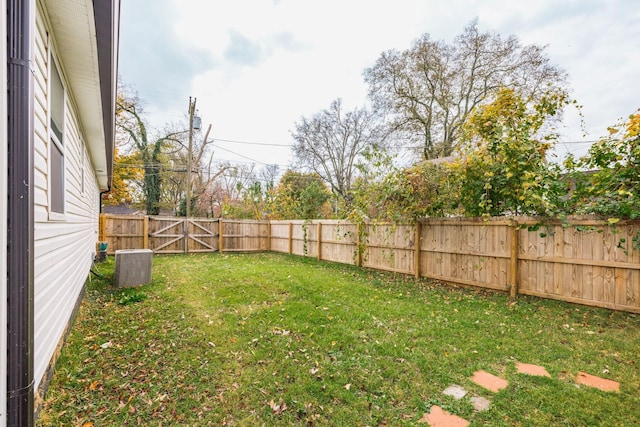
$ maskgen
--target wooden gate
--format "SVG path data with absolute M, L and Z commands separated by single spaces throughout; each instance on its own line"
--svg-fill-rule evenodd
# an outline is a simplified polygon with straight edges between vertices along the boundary
M 219 237 L 219 219 L 188 218 L 187 241 L 186 245 L 187 249 L 187 252 L 211 252 L 218 251 Z
M 149 217 L 149 248 L 157 253 L 213 252 L 218 250 L 218 219 L 189 218 L 161 217 Z

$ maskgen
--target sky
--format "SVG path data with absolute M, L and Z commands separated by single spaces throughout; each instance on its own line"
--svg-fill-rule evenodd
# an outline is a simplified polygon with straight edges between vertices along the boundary
M 362 74 L 385 50 L 407 50 L 415 40 L 427 32 L 434 39 L 450 43 L 472 19 L 478 19 L 479 30 L 517 36 L 522 44 L 543 46 L 552 63 L 568 72 L 570 94 L 581 106 L 582 119 L 575 108 L 567 108 L 561 128 L 560 156 L 569 151 L 578 156 L 586 154 L 590 142 L 604 135 L 607 128 L 634 113 L 640 106 L 640 4 L 635 0 L 393 0 L 121 0 L 119 75 L 122 83 L 137 92 L 144 105 L 145 116 L 153 129 L 160 132 L 168 126 L 187 128 L 189 99 L 193 97 L 204 128 L 211 124 L 215 161 L 255 164 L 258 169 L 267 164 L 277 164 L 283 173 L 292 162 L 292 132 L 302 117 L 309 117 L 329 107 L 333 100 L 340 98 L 347 109 L 367 106 L 367 87 Z

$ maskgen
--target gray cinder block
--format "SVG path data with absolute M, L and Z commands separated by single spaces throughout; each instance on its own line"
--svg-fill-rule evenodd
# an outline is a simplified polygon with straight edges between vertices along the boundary
M 151 279 L 152 261 L 153 252 L 149 249 L 132 249 L 128 250 L 115 250 L 115 264 L 114 281 L 116 287 L 128 287 L 137 286 L 150 283 Z

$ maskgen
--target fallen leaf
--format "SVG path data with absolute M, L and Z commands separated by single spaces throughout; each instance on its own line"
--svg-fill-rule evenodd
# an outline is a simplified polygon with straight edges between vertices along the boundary
M 286 402 L 285 404 L 282 399 L 281 397 L 276 405 L 273 399 L 269 402 L 269 406 L 273 411 L 275 415 L 279 415 L 283 413 L 287 408 Z
M 343 387 L 347 390 L 349 390 L 351 386 L 350 382 L 349 384 L 347 384 Z

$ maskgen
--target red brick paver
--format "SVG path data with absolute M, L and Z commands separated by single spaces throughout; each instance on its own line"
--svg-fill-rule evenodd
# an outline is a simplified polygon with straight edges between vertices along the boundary
M 522 363 L 516 363 L 516 368 L 518 373 L 536 376 L 540 376 L 551 377 L 544 367 L 538 365 Z
M 606 379 L 596 376 L 588 374 L 583 372 L 579 372 L 576 378 L 576 383 L 586 385 L 592 387 L 597 388 L 604 391 L 612 391 L 619 392 L 619 388 L 620 384 L 615 381 Z
M 417 423 L 428 423 L 432 427 L 467 427 L 470 422 L 458 416 L 449 413 L 443 410 L 438 405 L 432 406 L 429 414 L 425 414 Z
M 477 384 L 493 392 L 497 392 L 504 388 L 508 387 L 508 381 L 504 379 L 491 374 L 481 370 L 475 372 L 471 380 Z

